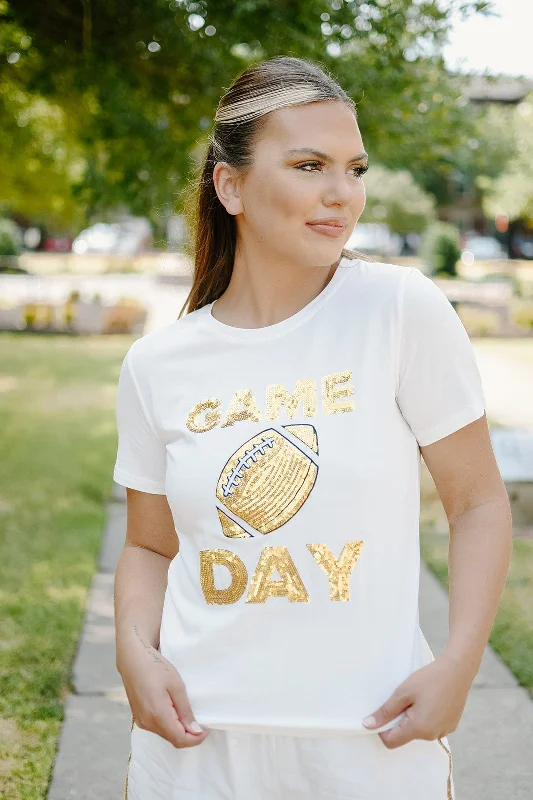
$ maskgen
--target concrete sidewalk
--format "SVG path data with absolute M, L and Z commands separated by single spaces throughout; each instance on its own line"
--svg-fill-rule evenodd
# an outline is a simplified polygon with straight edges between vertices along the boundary
M 129 752 L 130 710 L 120 677 L 115 667 L 113 600 L 114 571 L 124 542 L 126 523 L 125 490 L 115 484 L 107 509 L 107 521 L 98 573 L 94 576 L 74 671 L 75 693 L 68 698 L 48 800 L 121 800 L 124 796 L 124 783 Z M 533 736 L 533 702 L 498 657 L 488 647 L 475 680 L 459 727 L 449 738 L 452 749 L 457 800 L 499 800 L 507 796 L 517 800 L 531 800 L 533 781 L 533 763 L 531 747 Z M 422 567 L 420 587 L 421 626 L 435 656 L 444 648 L 448 629 L 448 599 L 446 593 L 427 569 Z

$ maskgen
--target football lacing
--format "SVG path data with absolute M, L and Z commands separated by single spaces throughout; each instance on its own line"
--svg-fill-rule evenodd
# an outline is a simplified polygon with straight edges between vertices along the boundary
M 250 469 L 249 461 L 256 462 L 258 453 L 264 455 L 266 446 L 272 448 L 274 444 L 274 439 L 270 438 L 262 437 L 261 443 L 256 444 L 241 457 L 228 479 L 227 483 L 222 486 L 222 492 L 224 497 L 231 496 L 231 489 L 238 485 L 238 480 L 244 477 L 243 469 Z

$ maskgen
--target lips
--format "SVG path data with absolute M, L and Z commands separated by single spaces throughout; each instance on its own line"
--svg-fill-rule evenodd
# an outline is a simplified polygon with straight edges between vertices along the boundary
M 310 223 L 305 224 L 316 232 L 331 237 L 338 237 L 344 233 L 346 225 L 344 224 L 321 221 L 322 222 Z

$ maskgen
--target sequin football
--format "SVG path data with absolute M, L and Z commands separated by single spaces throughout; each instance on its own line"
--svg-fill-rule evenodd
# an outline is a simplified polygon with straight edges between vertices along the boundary
M 221 473 L 216 487 L 217 509 L 224 535 L 230 538 L 246 538 L 261 534 L 267 534 L 283 525 L 294 516 L 308 498 L 315 483 L 318 471 L 318 443 L 317 432 L 312 424 L 285 425 L 279 429 L 269 428 L 248 440 L 228 459 Z

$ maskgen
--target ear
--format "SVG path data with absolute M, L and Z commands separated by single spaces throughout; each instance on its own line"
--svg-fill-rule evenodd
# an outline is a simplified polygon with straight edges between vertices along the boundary
M 216 193 L 221 203 L 229 214 L 236 215 L 242 212 L 243 208 L 240 195 L 240 184 L 237 170 L 225 161 L 217 162 L 213 170 L 213 181 Z

